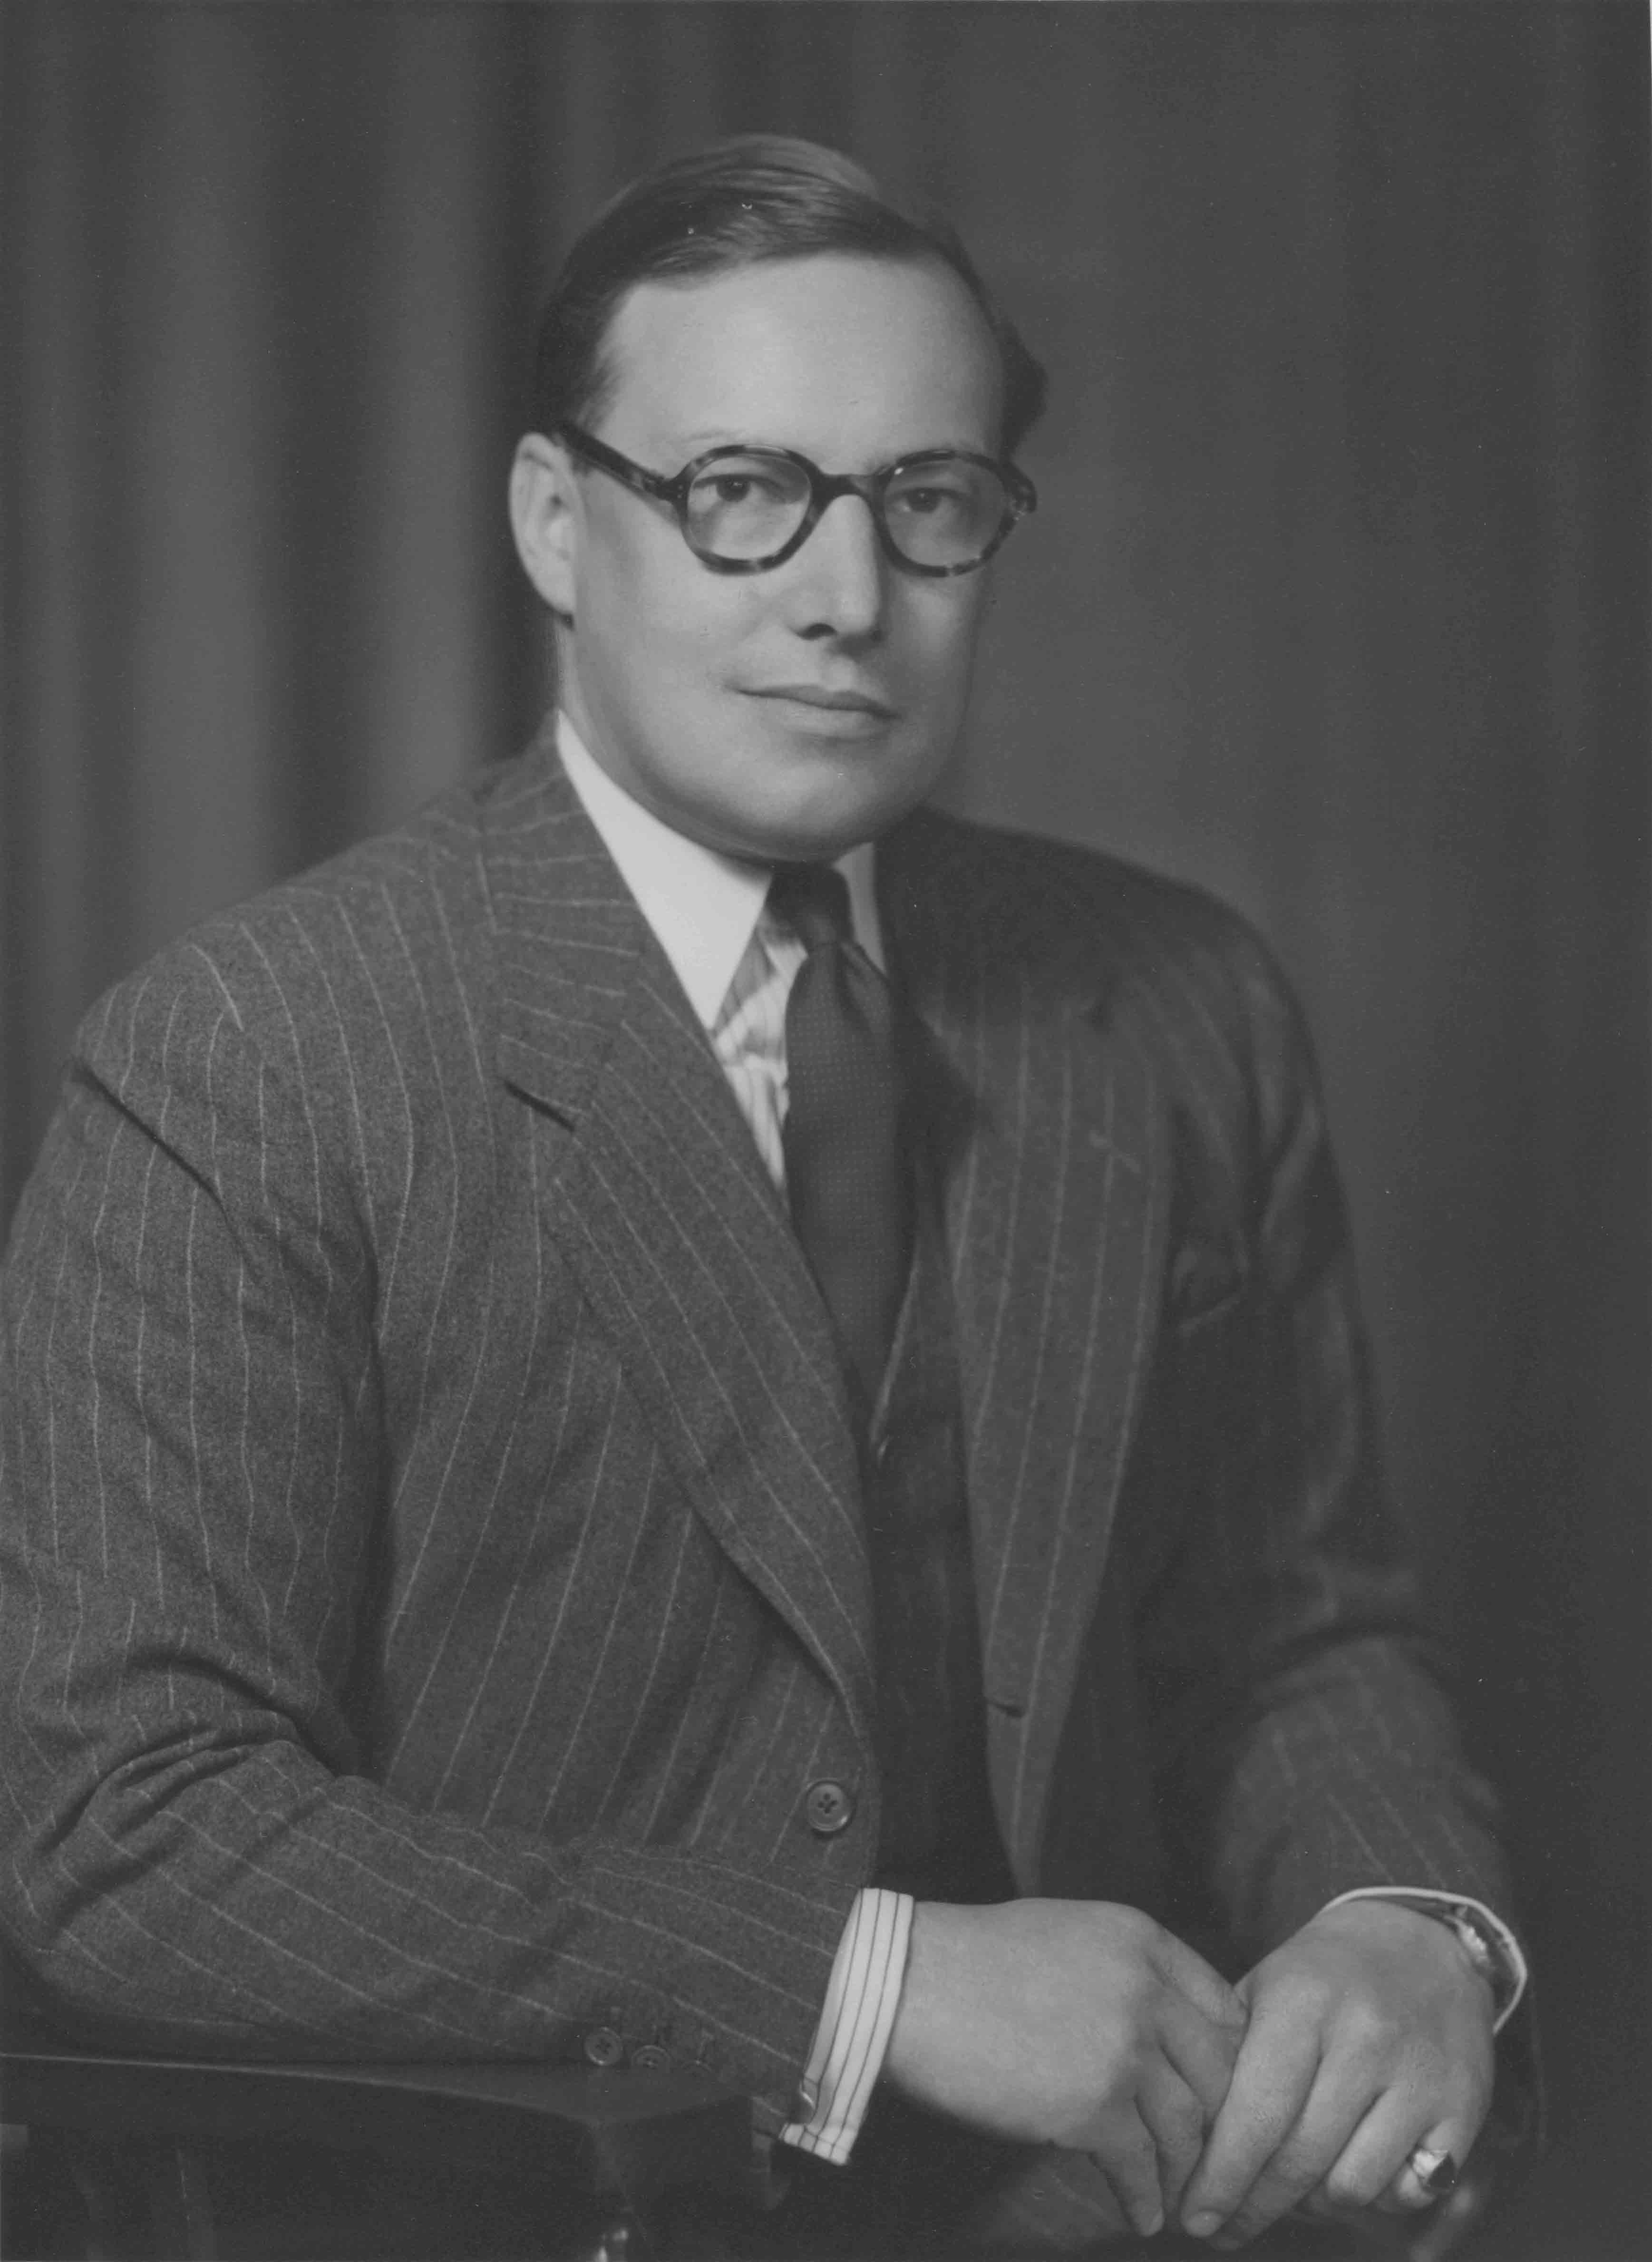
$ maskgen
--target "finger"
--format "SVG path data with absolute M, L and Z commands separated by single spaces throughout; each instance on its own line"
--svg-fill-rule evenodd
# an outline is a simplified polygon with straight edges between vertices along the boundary
M 1160 2198 L 1166 2220 L 1174 2215 L 1187 2182 L 1199 2161 L 1208 2120 L 1199 2097 L 1168 2062 L 1161 2060 L 1151 2066 L 1143 2075 L 1137 2093 L 1137 2108 L 1156 2147 Z
M 1414 2212 L 1435 2204 L 1453 2187 L 1482 2124 L 1485 2112 L 1471 2089 L 1462 2105 L 1444 2106 L 1439 2094 L 1420 2100 L 1396 2086 L 1381 2098 L 1354 2131 L 1325 2179 L 1326 2195 L 1338 2204 L 1381 2208 L 1386 2212 Z
M 1182 2198 L 1183 2226 L 1196 2236 L 1209 2237 L 1229 2221 L 1299 2121 L 1320 2065 L 1318 2034 L 1313 2023 L 1259 2011 L 1242 2041 L 1228 2090 L 1211 2129 L 1200 2165 Z
M 1151 1952 L 1156 1969 L 1208 2019 L 1221 2024 L 1242 2028 L 1245 2020 L 1245 2009 L 1236 1992 L 1205 1959 L 1168 1931 L 1159 1927 Z
M 1456 2186 L 1474 2137 L 1451 2121 L 1441 2121 L 1428 2130 L 1417 2145 L 1408 2148 L 1404 2159 L 1384 2187 L 1385 2194 L 1403 2208 L 1416 2210 L 1433 2206 Z
M 1325 2184 L 1356 2129 L 1367 2116 L 1372 2100 L 1369 2081 L 1322 2062 L 1296 2123 L 1287 2133 L 1227 2222 L 1224 2233 L 1237 2244 L 1255 2237 Z M 1339 2195 L 1331 2186 L 1329 2195 L 1335 2201 Z
M 1139 2111 L 1133 2105 L 1105 2114 L 1100 2125 L 1094 2158 L 1111 2186 L 1122 2210 L 1136 2233 L 1151 2237 L 1164 2222 L 1156 2143 Z
M 1334 2210 L 1363 2209 L 1378 2204 L 1403 2173 L 1408 2156 L 1418 2144 L 1429 2117 L 1400 2087 L 1384 2090 L 1350 2132 L 1339 2152 L 1328 2165 L 1320 2187 L 1324 2200 Z
M 1214 2021 L 1179 1992 L 1167 1989 L 1160 2005 L 1157 2026 L 1158 2039 L 1167 2060 L 1197 2098 L 1208 2122 L 1214 2122 L 1228 2093 L 1243 2035 L 1243 2028 Z

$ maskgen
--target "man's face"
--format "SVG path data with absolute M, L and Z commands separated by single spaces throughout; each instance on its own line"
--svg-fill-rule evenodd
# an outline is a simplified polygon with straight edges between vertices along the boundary
M 688 548 L 671 509 L 593 470 L 570 471 L 563 450 L 524 442 L 513 495 L 519 541 L 532 579 L 558 614 L 562 702 L 593 755 L 621 785 L 675 829 L 725 852 L 758 859 L 828 857 L 877 834 L 929 793 L 950 755 L 963 721 L 986 572 L 937 580 L 904 572 L 883 554 L 867 504 L 856 495 L 834 501 L 796 555 L 763 573 L 730 577 L 712 572 Z M 995 452 L 1001 385 L 996 344 L 967 291 L 946 267 L 831 255 L 736 270 L 686 285 L 640 285 L 619 305 L 606 346 L 616 382 L 594 435 L 646 468 L 669 475 L 710 448 L 739 442 L 796 450 L 830 472 L 868 472 L 927 448 Z M 848 707 L 810 703 L 821 694 L 848 695 Z

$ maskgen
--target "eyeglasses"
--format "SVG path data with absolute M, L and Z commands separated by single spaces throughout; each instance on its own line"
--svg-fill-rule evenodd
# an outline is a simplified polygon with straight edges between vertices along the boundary
M 1034 486 L 1017 467 L 985 456 L 948 450 L 925 450 L 866 475 L 829 475 L 804 456 L 786 450 L 725 444 L 700 455 L 670 478 L 649 471 L 566 421 L 556 432 L 574 454 L 635 491 L 671 506 L 689 547 L 711 571 L 729 574 L 753 574 L 780 566 L 797 551 L 833 501 L 853 493 L 867 501 L 885 555 L 903 569 L 934 578 L 966 573 L 984 566 L 1020 520 L 1037 508 Z

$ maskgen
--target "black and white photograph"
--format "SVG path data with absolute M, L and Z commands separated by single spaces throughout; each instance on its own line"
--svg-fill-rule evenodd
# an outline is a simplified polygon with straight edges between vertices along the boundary
M 1652 2262 L 1652 21 L 1643 0 L 9 0 L 0 32 L 0 2255 L 37 2262 Z

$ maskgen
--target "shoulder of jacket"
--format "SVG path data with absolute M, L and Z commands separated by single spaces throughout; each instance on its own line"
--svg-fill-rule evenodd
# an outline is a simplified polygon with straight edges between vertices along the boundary
M 108 1032 L 163 1025 L 169 1027 L 227 1020 L 248 1040 L 285 1050 L 306 1020 L 370 1007 L 390 1017 L 419 1003 L 429 978 L 473 947 L 482 900 L 476 850 L 490 798 L 509 784 L 511 763 L 447 789 L 399 825 L 204 918 L 176 936 L 106 991 L 84 1016 L 76 1037 L 76 1053 L 95 1057 Z
M 907 853 L 934 875 L 934 884 L 963 917 L 991 918 L 1008 947 L 1069 958 L 1076 947 L 1098 951 L 1116 973 L 1172 973 L 1213 999 L 1226 995 L 1243 1010 L 1255 999 L 1289 995 L 1289 988 L 1267 943 L 1247 916 L 1206 889 L 1095 847 L 979 823 L 927 809 L 912 821 Z

